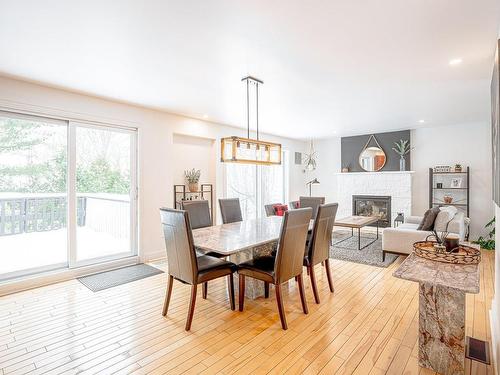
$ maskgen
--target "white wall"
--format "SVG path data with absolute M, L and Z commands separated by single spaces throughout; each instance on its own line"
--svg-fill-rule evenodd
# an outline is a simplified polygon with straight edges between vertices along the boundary
M 338 202 L 337 191 L 337 180 L 336 173 L 340 172 L 341 166 L 340 137 L 335 137 L 314 142 L 315 150 L 317 155 L 318 161 L 317 169 L 313 172 L 306 172 L 306 179 L 309 181 L 316 177 L 320 181 L 320 185 L 314 185 L 312 195 L 315 196 L 325 196 L 327 202 Z
M 173 166 L 173 180 L 175 184 L 185 184 L 184 170 L 199 169 L 201 172 L 200 183 L 208 183 L 215 184 L 216 180 L 216 163 L 214 162 L 216 157 L 216 143 L 214 139 L 180 134 L 173 134 L 173 151 L 176 162 Z
M 471 170 L 470 178 L 471 182 L 470 191 L 470 197 L 471 239 L 475 239 L 479 235 L 483 235 L 487 233 L 483 226 L 494 216 L 494 209 L 492 199 L 491 174 L 491 131 L 490 124 L 484 123 L 437 127 L 433 128 L 422 128 L 411 131 L 411 142 L 413 147 L 411 164 L 414 171 L 412 213 L 418 215 L 423 214 L 428 208 L 428 168 L 437 165 L 453 165 L 460 162 L 464 167 L 469 166 Z
M 206 147 L 200 145 L 203 141 L 193 139 L 193 136 L 207 139 L 217 145 L 220 137 L 234 135 L 247 135 L 245 130 L 135 106 L 115 102 L 4 77 L 0 77 L 0 108 L 30 112 L 41 115 L 71 119 L 78 119 L 138 128 L 139 176 L 139 249 L 142 259 L 150 259 L 164 255 L 164 246 L 159 219 L 159 206 L 171 207 L 173 202 L 173 184 L 181 181 L 181 174 L 184 169 L 196 167 L 199 161 L 200 168 L 212 180 L 215 173 L 215 185 L 222 186 L 223 180 L 223 165 L 220 161 L 220 148 L 216 146 L 210 157 L 210 163 L 200 163 L 208 154 Z M 301 167 L 291 162 L 289 171 L 290 185 L 290 198 L 305 194 L 304 177 Z M 283 148 L 292 151 L 304 152 L 308 147 L 305 142 L 265 135 L 261 135 L 268 140 L 282 142 Z M 218 197 L 222 194 L 222 189 L 217 190 Z M 179 134 L 188 136 L 183 138 Z
M 414 171 L 413 177 L 412 200 L 412 215 L 422 215 L 428 208 L 428 168 L 437 165 L 452 165 L 460 163 L 471 168 L 471 239 L 487 232 L 483 227 L 494 215 L 491 195 L 491 165 L 490 124 L 483 124 L 470 124 L 416 129 L 411 132 L 411 140 L 413 148 L 411 164 Z M 337 183 L 335 174 L 341 170 L 341 157 L 340 138 L 332 138 L 314 142 L 318 157 L 318 169 L 309 175 L 320 179 L 321 185 L 313 187 L 314 194 L 327 196 L 327 201 L 336 201 Z M 393 150 L 384 150 L 389 153 Z

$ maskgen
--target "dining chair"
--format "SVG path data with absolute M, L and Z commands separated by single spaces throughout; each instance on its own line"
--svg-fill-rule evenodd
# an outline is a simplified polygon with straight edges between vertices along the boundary
M 281 205 L 281 203 L 274 203 L 272 204 L 268 204 L 264 205 L 265 211 L 267 217 L 271 216 L 275 216 L 276 214 L 274 207 L 274 206 L 279 205 Z
M 224 224 L 243 221 L 242 216 L 239 198 L 228 198 L 224 199 L 219 199 L 219 203 L 222 219 Z
M 318 206 L 325 203 L 325 197 L 308 197 L 303 196 L 299 197 L 299 204 L 300 208 L 312 207 L 313 211 L 312 215 L 313 219 L 315 217 L 317 212 Z
M 182 201 L 182 209 L 188 212 L 192 230 L 195 229 L 212 226 L 212 222 L 208 200 L 194 200 L 190 201 Z
M 281 287 L 282 284 L 293 278 L 297 278 L 302 307 L 304 314 L 308 314 L 307 302 L 306 302 L 302 275 L 303 267 L 304 250 L 308 228 L 311 217 L 312 208 L 306 208 L 285 212 L 281 227 L 276 257 L 268 256 L 258 257 L 242 263 L 238 264 L 239 284 L 239 311 L 243 311 L 244 304 L 245 284 L 245 276 L 264 281 L 265 289 L 265 297 L 269 297 L 269 284 L 274 284 L 275 286 L 277 305 L 282 327 L 285 331 L 288 328 L 286 320 Z
M 174 279 L 182 283 L 191 285 L 191 295 L 185 328 L 186 332 L 190 330 L 193 318 L 197 291 L 197 285 L 222 277 L 228 276 L 228 289 L 230 305 L 231 310 L 235 310 L 234 290 L 233 273 L 236 269 L 236 265 L 227 261 L 205 255 L 203 256 L 197 256 L 195 251 L 189 215 L 186 211 L 165 208 L 161 208 L 160 211 L 165 240 L 168 264 L 168 284 L 162 313 L 163 317 L 167 315 L 169 305 L 171 297 Z
M 329 262 L 329 254 L 333 228 L 336 214 L 338 207 L 338 203 L 319 205 L 314 222 L 310 239 L 306 247 L 303 265 L 307 268 L 310 278 L 313 292 L 316 304 L 320 304 L 320 300 L 315 275 L 314 266 L 323 262 L 330 290 L 333 294 L 334 291 Z
M 289 208 L 291 209 L 295 209 L 300 208 L 299 205 L 299 201 L 297 200 L 293 201 L 290 201 L 289 204 Z
M 212 221 L 210 215 L 210 211 L 209 204 L 207 200 L 194 200 L 192 201 L 183 201 L 182 207 L 188 214 L 192 229 L 204 228 L 207 227 L 212 226 Z M 201 256 L 205 255 L 218 258 L 226 258 L 226 256 L 214 252 L 210 252 L 206 253 L 205 252 L 195 248 L 197 256 Z M 204 282 L 202 288 L 202 298 L 207 299 L 208 291 L 208 282 Z

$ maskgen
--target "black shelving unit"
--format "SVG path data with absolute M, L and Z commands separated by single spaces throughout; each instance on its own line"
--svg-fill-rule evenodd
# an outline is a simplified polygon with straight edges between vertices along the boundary
M 434 172 L 433 168 L 429 168 L 429 208 L 437 206 L 454 206 L 463 211 L 467 218 L 469 217 L 470 207 L 470 169 L 468 166 L 465 171 L 457 172 L 452 171 L 448 172 Z M 462 177 L 463 179 L 462 183 L 466 186 L 456 187 L 451 187 L 451 181 L 453 176 Z M 445 203 L 442 198 L 447 192 L 453 199 L 451 203 Z M 442 183 L 444 187 L 438 188 L 437 186 L 438 183 Z
M 200 190 L 192 192 L 184 185 L 174 185 L 174 209 L 182 209 L 182 202 L 192 200 L 208 200 L 209 204 L 210 212 L 213 225 L 215 222 L 214 212 L 213 205 L 213 184 L 200 184 Z

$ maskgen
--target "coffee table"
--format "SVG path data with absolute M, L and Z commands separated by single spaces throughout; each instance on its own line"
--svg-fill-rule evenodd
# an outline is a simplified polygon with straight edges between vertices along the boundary
M 334 226 L 351 228 L 351 236 L 348 237 L 334 243 L 332 244 L 334 245 L 338 244 L 354 236 L 354 229 L 358 229 L 358 250 L 361 250 L 372 244 L 379 239 L 379 218 L 372 216 L 350 216 L 341 219 L 335 220 Z M 374 223 L 376 223 L 377 232 L 376 238 L 372 241 L 362 247 L 361 246 L 361 238 L 360 234 L 361 228 Z

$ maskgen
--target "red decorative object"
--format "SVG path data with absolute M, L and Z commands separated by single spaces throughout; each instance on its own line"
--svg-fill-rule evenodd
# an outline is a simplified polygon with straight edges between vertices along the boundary
M 288 212 L 288 205 L 284 204 L 276 204 L 278 205 L 273 205 L 273 208 L 277 216 L 284 216 L 284 214 L 287 210 Z

